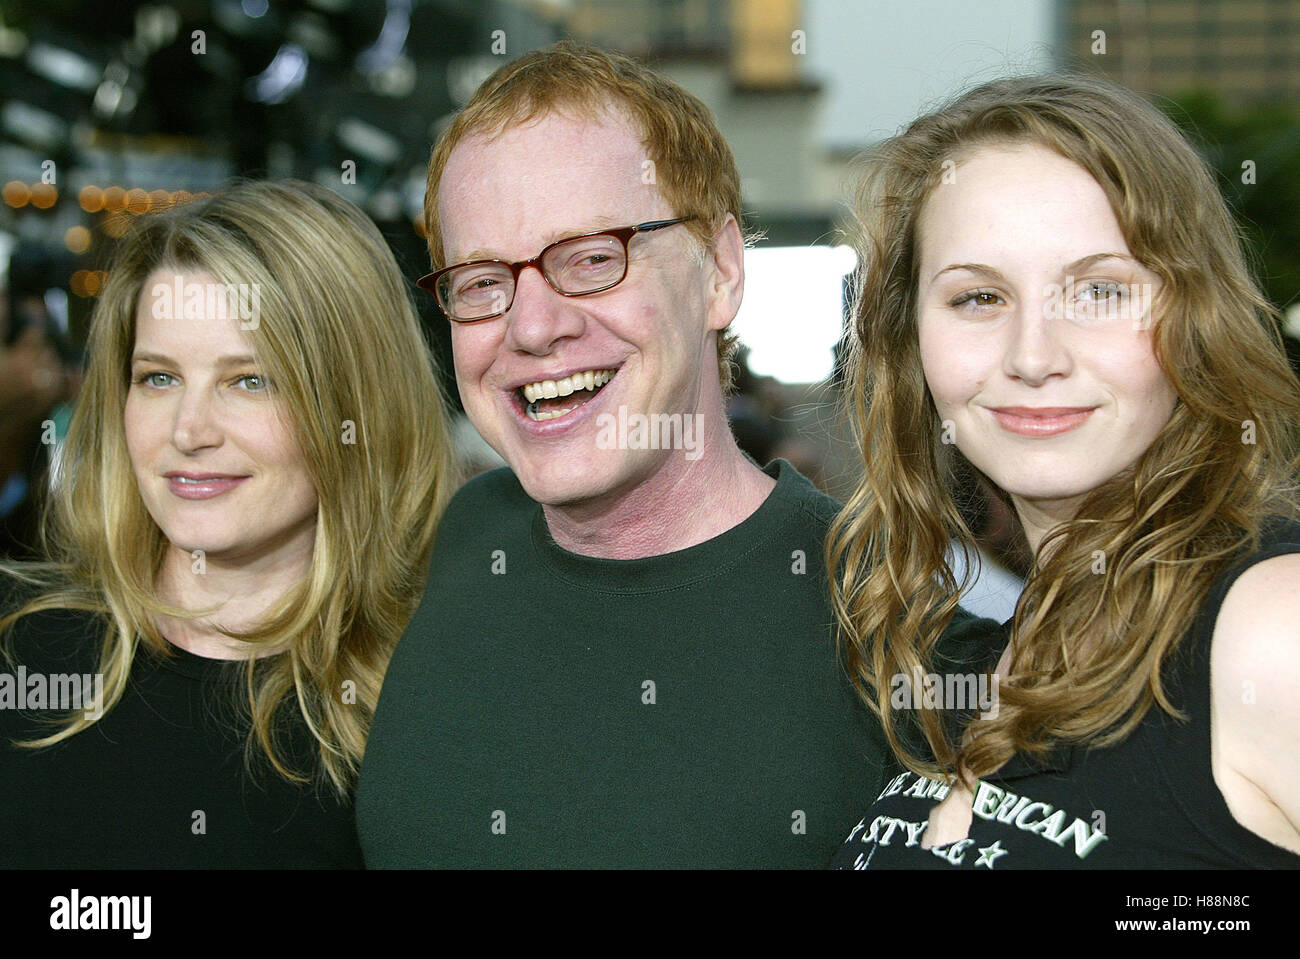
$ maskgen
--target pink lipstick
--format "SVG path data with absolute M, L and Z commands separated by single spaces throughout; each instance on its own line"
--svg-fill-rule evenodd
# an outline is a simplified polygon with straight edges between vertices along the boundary
M 178 497 L 191 500 L 202 500 L 209 499 L 230 491 L 249 477 L 225 474 L 205 474 L 178 472 L 166 474 L 170 490 Z
M 989 410 L 1004 430 L 1031 438 L 1044 438 L 1070 431 L 1082 425 L 1097 407 L 1002 407 Z

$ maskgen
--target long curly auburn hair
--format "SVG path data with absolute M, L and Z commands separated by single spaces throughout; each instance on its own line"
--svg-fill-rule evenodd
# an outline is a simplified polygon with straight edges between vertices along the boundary
M 1204 162 L 1168 119 L 1138 95 L 1098 78 L 1043 76 L 1000 80 L 977 87 L 915 122 L 865 155 L 855 197 L 859 254 L 846 397 L 865 472 L 828 537 L 827 554 L 843 656 L 857 688 L 880 717 L 891 745 L 908 768 L 930 776 L 979 778 L 1018 753 L 1041 755 L 1057 742 L 1107 746 L 1125 738 L 1153 705 L 1179 716 L 1161 681 L 1161 668 L 1190 627 L 1215 577 L 1256 540 L 1269 516 L 1295 517 L 1300 388 L 1286 359 L 1275 314 L 1252 278 L 1232 216 Z M 946 558 L 954 540 L 974 567 L 975 545 L 945 481 L 954 447 L 940 443 L 941 424 L 923 374 L 917 334 L 918 222 L 928 196 L 945 171 L 979 146 L 1033 143 L 1055 151 L 1085 169 L 1105 191 L 1131 253 L 1163 282 L 1153 307 L 1153 351 L 1178 398 L 1172 417 L 1136 463 L 1086 495 L 1075 517 L 1044 536 L 1011 625 L 1012 658 L 999 686 L 998 715 L 959 730 L 934 710 L 891 710 L 891 677 L 934 672 L 941 635 L 952 620 L 969 573 L 959 583 Z

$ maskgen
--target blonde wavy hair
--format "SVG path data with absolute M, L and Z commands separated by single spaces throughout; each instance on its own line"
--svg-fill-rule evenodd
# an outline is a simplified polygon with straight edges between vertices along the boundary
M 497 136 L 512 124 L 524 124 L 553 111 L 568 111 L 591 120 L 622 113 L 642 135 L 659 191 L 677 216 L 699 216 L 685 225 L 702 249 L 711 251 L 715 234 L 730 212 L 743 232 L 740 179 L 733 154 L 704 103 L 677 84 L 628 57 L 571 41 L 562 41 L 505 64 L 484 81 L 434 145 L 429 165 L 425 198 L 426 237 L 433 271 L 447 266 L 442 243 L 438 197 L 441 178 L 453 149 L 473 135 Z M 717 335 L 717 359 L 724 394 L 734 385 L 731 360 L 739 341 L 728 326 Z
M 1126 738 L 1154 705 L 1181 716 L 1162 685 L 1161 669 L 1191 625 L 1213 581 L 1234 558 L 1253 547 L 1268 517 L 1295 517 L 1300 388 L 1285 358 L 1275 314 L 1251 276 L 1236 226 L 1206 166 L 1170 121 L 1138 95 L 1098 78 L 1044 76 L 1000 80 L 977 87 L 917 121 L 866 154 L 855 196 L 859 253 L 846 401 L 863 460 L 864 476 L 828 536 L 827 555 L 841 646 L 850 673 L 904 765 L 918 773 L 967 779 L 989 774 L 1017 752 L 1040 756 L 1056 742 L 1107 746 Z M 997 716 L 957 729 L 934 710 L 891 711 L 891 678 L 952 668 L 939 640 L 956 611 L 961 588 L 945 556 L 955 539 L 974 568 L 975 544 L 949 492 L 942 428 L 922 370 L 917 331 L 918 217 L 945 168 L 981 146 L 1024 143 L 1047 147 L 1086 169 L 1105 191 L 1132 254 L 1164 283 L 1153 309 L 1153 351 L 1179 398 L 1171 418 L 1136 464 L 1086 495 L 1075 517 L 1045 536 L 1013 619 L 1011 664 L 1000 686 Z M 1106 558 L 1104 574 L 1093 573 L 1097 551 Z
M 387 663 L 417 603 L 439 513 L 454 486 L 452 452 L 441 388 L 401 273 L 383 237 L 360 209 L 327 189 L 302 182 L 244 182 L 213 198 L 143 219 L 121 245 L 91 319 L 86 376 L 69 429 L 61 473 L 43 528 L 44 563 L 5 568 L 39 589 L 39 596 L 0 621 L 6 632 L 20 617 L 43 610 L 73 609 L 98 614 L 107 622 L 98 661 L 104 680 L 104 714 L 122 698 L 139 642 L 160 654 L 170 653 L 153 617 L 203 615 L 166 606 L 156 598 L 155 584 L 168 543 L 144 505 L 133 471 L 123 428 L 137 310 L 146 279 L 158 269 L 209 273 L 221 283 L 258 285 L 260 322 L 244 333 L 274 387 L 281 411 L 292 425 L 319 502 L 310 571 L 254 631 L 226 633 L 276 657 L 247 660 L 248 761 L 259 746 L 276 770 L 291 781 L 328 780 L 341 795 L 355 782 Z M 313 770 L 291 768 L 278 717 L 281 710 L 298 710 L 315 739 L 319 761 Z M 58 731 L 24 746 L 47 747 L 85 730 L 95 722 L 80 712 L 60 721 Z

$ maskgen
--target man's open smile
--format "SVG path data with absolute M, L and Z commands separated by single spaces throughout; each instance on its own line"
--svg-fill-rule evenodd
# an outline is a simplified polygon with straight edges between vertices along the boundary
M 616 375 L 617 369 L 600 369 L 575 372 L 557 379 L 545 379 L 525 384 L 517 388 L 516 392 L 526 415 L 535 422 L 558 418 L 566 415 L 592 399 Z

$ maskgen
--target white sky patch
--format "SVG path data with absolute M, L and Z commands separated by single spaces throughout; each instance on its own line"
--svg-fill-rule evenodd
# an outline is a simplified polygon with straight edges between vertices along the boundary
M 842 334 L 844 303 L 843 277 L 854 269 L 858 258 L 850 246 L 818 246 L 800 247 L 762 247 L 745 251 L 745 289 L 742 304 L 732 329 L 750 350 L 749 366 L 756 375 L 771 376 L 784 383 L 816 383 L 828 377 L 833 369 L 833 349 Z

